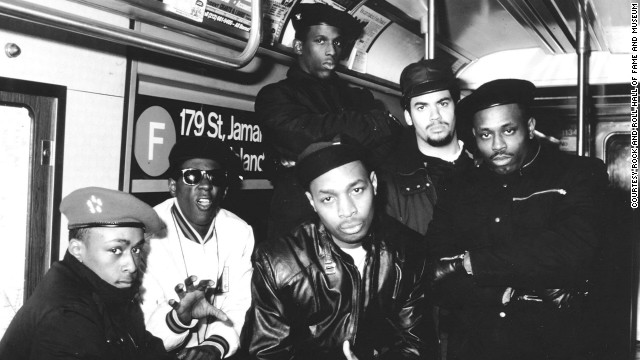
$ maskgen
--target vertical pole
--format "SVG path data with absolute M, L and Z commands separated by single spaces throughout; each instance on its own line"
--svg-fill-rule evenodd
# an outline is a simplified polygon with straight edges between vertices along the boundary
M 588 33 L 585 18 L 585 0 L 578 0 L 578 17 L 576 33 L 577 38 L 576 49 L 578 57 L 578 71 L 577 78 L 578 86 L 577 109 L 577 155 L 582 156 L 589 156 L 590 132 L 590 125 L 587 117 L 588 111 L 588 64 L 589 48 Z
M 421 31 L 425 36 L 425 59 L 433 59 L 435 54 L 435 0 L 428 0 L 428 4 L 427 15 L 421 18 Z

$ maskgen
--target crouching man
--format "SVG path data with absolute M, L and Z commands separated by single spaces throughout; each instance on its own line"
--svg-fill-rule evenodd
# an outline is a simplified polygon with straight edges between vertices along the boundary
M 376 175 L 367 168 L 364 151 L 357 145 L 337 138 L 332 141 L 311 144 L 298 158 L 297 171 L 309 202 L 317 214 L 316 218 L 302 223 L 286 235 L 261 244 L 255 253 L 252 283 L 252 302 L 243 331 L 243 344 L 252 358 L 263 359 L 391 359 L 430 359 L 436 349 L 434 332 L 430 316 L 425 313 L 425 259 L 419 235 L 388 216 L 374 213 L 374 201 L 377 185 Z
M 74 359 L 111 360 L 174 359 L 164 351 L 163 342 L 146 331 L 142 313 L 137 300 L 138 286 L 138 270 L 146 233 L 156 233 L 165 226 L 151 207 L 129 194 L 109 189 L 92 187 L 76 190 L 63 199 L 59 210 L 68 218 L 69 236 L 69 246 L 63 260 L 54 264 L 28 300 L 15 316 L 0 344 L 0 359 Z M 194 317 L 216 316 L 220 313 L 203 299 L 208 283 L 197 287 L 190 285 L 176 296 L 180 301 L 172 301 L 173 306 L 181 311 L 192 313 Z

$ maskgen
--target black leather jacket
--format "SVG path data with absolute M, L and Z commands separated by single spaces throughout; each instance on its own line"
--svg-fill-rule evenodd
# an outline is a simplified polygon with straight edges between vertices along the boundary
M 345 340 L 351 340 L 353 350 L 360 360 L 375 358 L 384 359 L 431 359 L 436 350 L 435 337 L 431 317 L 425 313 L 426 305 L 425 288 L 423 278 L 425 270 L 425 254 L 420 248 L 420 236 L 384 214 L 373 225 L 364 246 L 368 253 L 362 279 L 351 257 L 338 248 L 318 220 L 303 223 L 286 236 L 260 245 L 255 254 L 252 287 L 252 302 L 243 331 L 243 346 L 254 359 L 343 359 L 342 345 Z

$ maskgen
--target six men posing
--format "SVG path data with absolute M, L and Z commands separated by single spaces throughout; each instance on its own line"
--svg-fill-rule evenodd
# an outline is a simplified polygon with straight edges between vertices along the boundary
M 407 127 L 397 146 L 391 142 L 401 129 L 393 117 L 376 108 L 370 92 L 350 88 L 334 74 L 345 43 L 356 38 L 363 26 L 346 14 L 320 4 L 302 4 L 294 14 L 296 63 L 282 82 L 265 87 L 256 100 L 256 110 L 279 163 L 272 207 L 270 237 L 253 251 L 254 239 L 250 225 L 220 206 L 228 189 L 240 180 L 240 161 L 223 142 L 204 137 L 180 139 L 170 153 L 170 198 L 153 209 L 128 194 L 97 188 L 80 189 L 66 197 L 60 209 L 69 219 L 70 248 L 63 261 L 55 265 L 18 314 L 0 344 L 1 359 L 140 359 L 147 358 L 218 359 L 244 355 L 258 359 L 436 359 L 440 348 L 431 310 L 435 304 L 449 311 L 447 359 L 582 359 L 589 338 L 581 332 L 588 274 L 602 232 L 601 211 L 607 176 L 602 161 L 563 154 L 534 140 L 535 119 L 529 114 L 535 86 L 524 80 L 498 80 L 487 83 L 457 104 L 460 94 L 450 67 L 431 59 L 409 65 L 401 74 L 402 103 Z M 472 129 L 478 151 L 476 164 L 458 137 L 456 117 Z M 377 192 L 385 207 L 375 207 Z M 391 156 L 385 163 L 380 161 L 381 152 Z M 141 257 L 144 242 L 149 250 Z

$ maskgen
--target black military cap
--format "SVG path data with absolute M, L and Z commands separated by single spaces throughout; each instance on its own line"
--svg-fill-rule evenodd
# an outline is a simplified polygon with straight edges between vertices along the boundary
M 164 228 L 164 224 L 155 211 L 147 204 L 130 194 L 119 191 L 97 187 L 88 187 L 73 191 L 62 200 L 60 210 L 66 217 L 68 221 L 68 229 L 99 227 L 133 227 L 142 228 L 148 233 L 156 233 Z
M 318 3 L 297 4 L 292 11 L 292 23 L 295 30 L 299 32 L 310 26 L 323 24 L 333 26 L 342 30 L 342 36 L 347 39 L 355 39 L 359 38 L 365 25 L 365 23 L 358 20 L 346 12 L 338 10 L 329 5 Z
M 455 77 L 450 66 L 441 60 L 431 59 L 423 59 L 404 68 L 400 77 L 400 85 L 402 93 L 402 107 L 409 107 L 410 99 L 413 97 L 441 90 L 450 90 L 456 102 L 459 96 L 459 92 Z
M 471 119 L 476 112 L 485 109 L 500 105 L 513 104 L 520 104 L 528 108 L 533 101 L 536 88 L 534 84 L 528 81 L 519 79 L 498 79 L 484 84 L 468 96 L 463 99 L 457 104 L 456 111 L 458 116 L 465 119 Z
M 216 138 L 211 138 L 207 136 L 189 136 L 178 140 L 171 150 L 169 155 L 170 171 L 173 173 L 179 170 L 181 165 L 188 160 L 197 158 L 214 160 L 230 175 L 229 179 L 235 181 L 241 179 L 242 166 L 239 157 L 233 152 L 229 146 Z
M 353 139 L 343 134 L 335 136 L 332 140 L 316 142 L 310 145 L 298 156 L 298 161 L 296 165 L 297 174 L 303 187 L 307 189 L 311 181 L 331 170 L 354 161 L 361 161 L 366 165 L 368 158 L 367 150 Z

